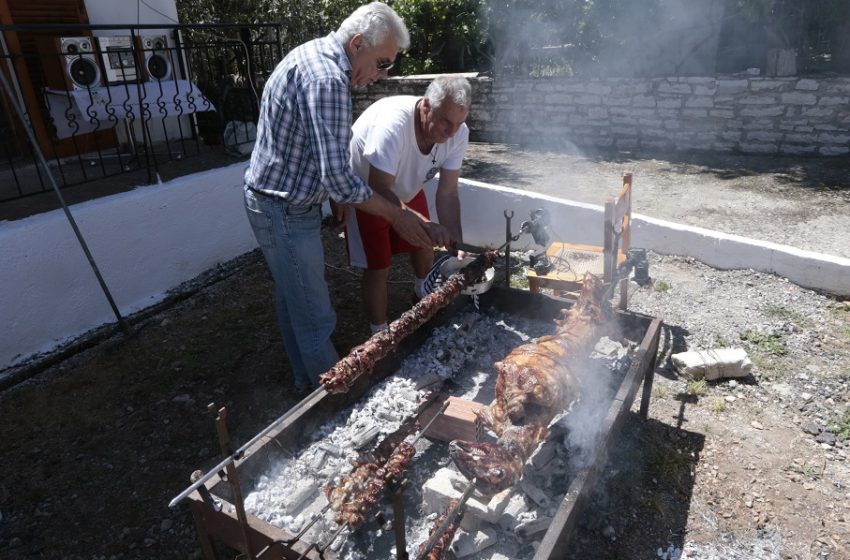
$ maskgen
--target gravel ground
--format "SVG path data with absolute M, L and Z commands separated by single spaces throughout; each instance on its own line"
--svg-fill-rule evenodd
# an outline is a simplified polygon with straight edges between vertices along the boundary
M 850 559 L 850 442 L 847 378 L 850 374 L 850 303 L 801 288 L 781 278 L 746 270 L 719 271 L 687 258 L 650 254 L 650 286 L 632 285 L 629 309 L 662 316 L 665 327 L 648 422 L 628 421 L 592 503 L 575 533 L 569 558 L 651 559 L 656 558 Z M 191 471 L 213 467 L 219 457 L 212 422 L 205 414 L 207 402 L 228 406 L 234 443 L 246 441 L 296 401 L 290 392 L 291 376 L 275 326 L 270 277 L 257 252 L 215 269 L 184 288 L 182 296 L 158 312 L 132 318 L 135 335 L 114 338 L 43 369 L 29 381 L 0 394 L 3 467 L 0 471 L 0 556 L 4 558 L 200 558 L 200 552 L 187 507 L 168 510 L 166 503 L 186 486 Z M 741 159 L 735 161 L 734 188 L 740 195 L 736 208 L 746 208 L 752 191 L 777 200 L 777 206 L 823 199 L 827 223 L 807 211 L 787 230 L 803 233 L 805 219 L 827 229 L 846 251 L 847 230 L 835 228 L 848 199 L 843 188 L 816 189 L 790 183 L 774 191 L 781 162 L 767 172 L 754 160 L 748 172 Z M 328 233 L 325 240 L 332 299 L 340 317 L 334 342 L 342 353 L 364 339 L 369 332 L 358 306 L 356 273 L 346 268 L 340 241 Z M 708 383 L 685 380 L 669 365 L 671 352 L 741 345 L 755 362 L 751 377 Z M 471 150 L 468 167 L 474 174 L 533 179 L 533 167 L 557 157 L 496 146 L 499 162 Z M 627 167 L 650 165 L 666 184 L 695 184 L 691 168 L 672 162 L 592 159 L 586 162 L 607 185 Z M 401 260 L 392 268 L 391 313 L 397 316 L 410 303 L 410 272 Z M 640 192 L 652 192 L 651 182 L 636 173 L 636 211 L 669 219 L 677 204 L 660 204 L 656 213 Z M 743 234 L 756 223 L 738 209 L 729 216 Z M 799 247 L 817 247 L 816 236 L 800 236 Z M 603 194 L 596 190 L 581 195 L 596 203 Z M 723 187 L 723 173 L 705 173 Z M 237 553 L 222 548 L 222 557 L 235 558 Z M 684 205 L 698 205 L 691 196 Z

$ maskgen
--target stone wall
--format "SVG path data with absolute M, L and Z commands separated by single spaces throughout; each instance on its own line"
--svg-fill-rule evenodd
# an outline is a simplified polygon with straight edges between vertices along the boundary
M 607 149 L 656 153 L 682 151 L 825 156 L 850 155 L 850 78 L 778 78 L 734 75 L 713 77 L 576 79 L 556 78 L 479 77 L 467 74 L 473 84 L 475 103 L 468 122 L 474 140 L 515 143 L 564 149 L 574 145 L 583 149 Z M 379 97 L 398 94 L 422 95 L 432 76 L 415 76 L 384 80 L 355 95 L 355 114 Z

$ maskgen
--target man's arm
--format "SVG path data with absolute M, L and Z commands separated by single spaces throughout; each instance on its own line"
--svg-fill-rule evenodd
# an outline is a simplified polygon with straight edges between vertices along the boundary
M 449 246 L 451 241 L 445 229 L 440 226 L 427 220 L 417 212 L 405 207 L 391 189 L 395 181 L 395 177 L 370 165 L 368 184 L 376 194 L 364 203 L 353 204 L 360 210 L 377 215 L 387 220 L 398 234 L 408 242 L 418 247 Z M 423 231 L 428 241 L 418 237 Z

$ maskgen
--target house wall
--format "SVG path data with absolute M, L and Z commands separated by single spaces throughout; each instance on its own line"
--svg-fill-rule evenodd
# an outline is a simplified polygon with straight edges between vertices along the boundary
M 99 25 L 173 24 L 179 22 L 175 0 L 147 0 L 143 3 L 136 0 L 84 0 L 90 24 Z M 192 130 L 190 118 L 185 116 L 163 119 L 163 126 L 149 126 L 145 132 L 139 119 L 133 119 L 132 126 L 135 139 L 143 139 L 147 133 L 153 142 L 162 142 L 167 138 L 174 139 L 182 137 L 190 139 Z M 169 47 L 175 47 L 173 33 L 169 28 L 163 29 L 147 29 L 139 31 L 143 35 L 166 35 Z M 128 35 L 128 31 L 119 29 L 111 30 L 93 30 L 93 36 Z M 176 63 L 177 57 L 176 51 L 170 51 L 173 53 L 170 57 L 175 66 L 173 70 L 175 78 L 182 78 Z M 117 130 L 122 142 L 128 141 L 124 131 L 120 126 Z
M 468 122 L 474 140 L 516 143 L 560 149 L 578 148 L 584 150 L 607 149 L 656 153 L 695 151 L 803 156 L 845 156 L 850 154 L 850 77 L 804 77 L 774 78 L 744 75 L 705 77 L 579 79 L 575 78 L 481 77 L 467 75 L 473 83 L 474 101 Z M 359 112 L 379 97 L 398 94 L 423 95 L 431 76 L 414 76 L 382 80 L 366 90 L 355 92 L 355 108 Z
M 167 291 L 209 269 L 253 249 L 256 244 L 246 218 L 242 198 L 243 162 L 228 167 L 188 176 L 165 183 L 74 205 L 71 209 L 122 314 L 129 314 L 163 300 Z M 0 369 L 23 362 L 35 354 L 45 352 L 100 325 L 114 321 L 114 316 L 61 209 L 17 221 L 0 223 L 0 317 L 4 318 L 0 340 Z M 747 268 L 779 274 L 800 285 L 850 296 L 850 260 L 654 219 L 634 214 L 632 244 L 666 254 L 688 255 L 719 268 Z M 465 180 L 460 188 L 462 207 L 477 209 L 463 214 L 464 240 L 472 244 L 498 246 L 505 240 L 503 210 L 515 211 L 514 230 L 535 208 L 547 207 L 560 235 L 577 243 L 602 243 L 602 207 Z M 525 236 L 513 245 L 516 250 L 531 242 Z M 427 186 L 432 201 L 435 181 Z

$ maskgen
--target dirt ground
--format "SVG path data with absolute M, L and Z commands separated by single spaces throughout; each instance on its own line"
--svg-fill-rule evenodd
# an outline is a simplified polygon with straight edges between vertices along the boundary
M 850 559 L 850 419 L 847 378 L 850 374 L 850 305 L 845 301 L 802 289 L 782 279 L 749 271 L 718 271 L 686 258 L 650 255 L 651 286 L 632 286 L 631 309 L 662 316 L 667 324 L 647 423 L 632 414 L 609 460 L 609 468 L 572 541 L 570 558 L 650 559 L 655 558 Z M 202 557 L 187 506 L 169 509 L 166 503 L 188 485 L 191 471 L 210 468 L 221 460 L 208 403 L 227 406 L 234 445 L 242 444 L 295 403 L 290 372 L 275 323 L 270 275 L 256 251 L 212 270 L 176 292 L 169 306 L 132 318 L 133 335 L 117 335 L 44 368 L 26 382 L 0 393 L 2 471 L 0 475 L 0 558 L 192 559 Z M 464 176 L 600 204 L 624 170 L 635 171 L 635 212 L 761 238 L 846 257 L 850 215 L 846 161 L 735 159 L 677 161 L 592 157 L 524 151 L 511 146 L 475 144 L 469 151 Z M 357 299 L 358 274 L 346 267 L 340 240 L 326 233 L 327 274 L 339 323 L 333 340 L 342 354 L 369 334 Z M 751 377 L 703 384 L 681 378 L 669 363 L 673 351 L 726 345 L 744 346 L 755 363 Z M 402 260 L 394 264 L 390 289 L 391 312 L 395 317 L 410 304 L 410 273 Z M 235 558 L 237 553 L 222 548 L 222 557 Z

